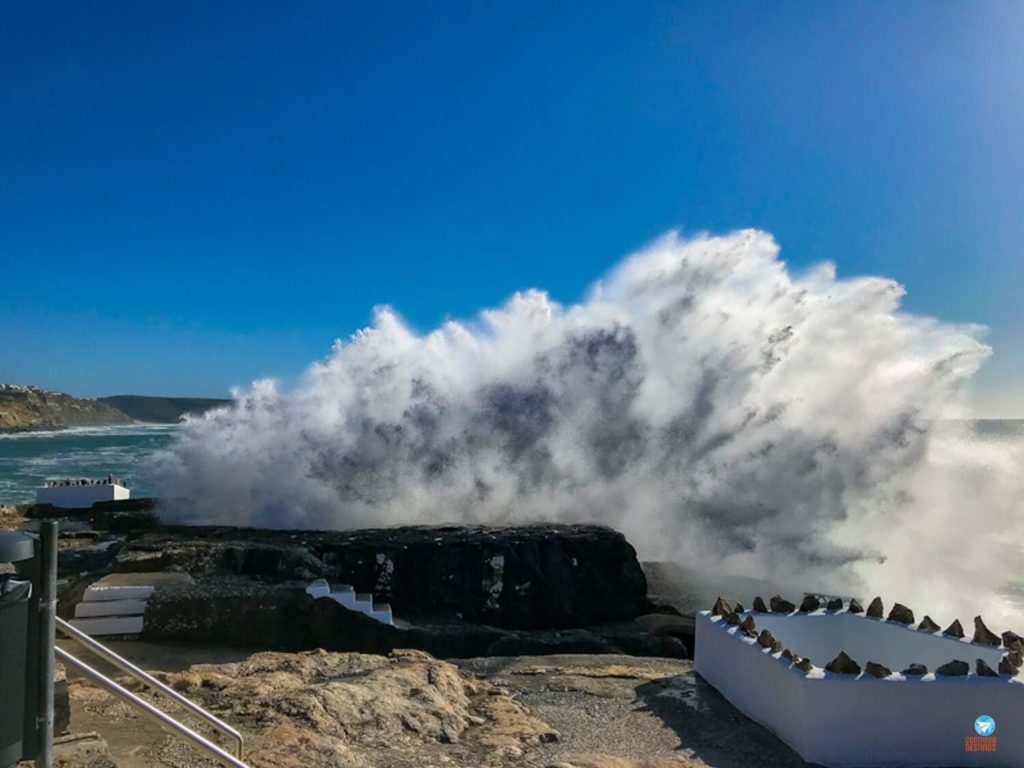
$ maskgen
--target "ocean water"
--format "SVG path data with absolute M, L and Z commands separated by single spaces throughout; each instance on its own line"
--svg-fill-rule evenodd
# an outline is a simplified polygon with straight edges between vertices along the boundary
M 126 426 L 0 435 L 0 503 L 25 503 L 34 501 L 36 489 L 49 479 L 84 478 L 96 479 L 111 474 L 125 481 L 136 497 L 151 494 L 143 469 L 146 459 L 154 452 L 168 446 L 178 426 L 174 425 L 131 425 Z

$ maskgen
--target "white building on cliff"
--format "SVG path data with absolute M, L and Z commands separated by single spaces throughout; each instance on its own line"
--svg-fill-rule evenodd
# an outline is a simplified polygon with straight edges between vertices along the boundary
M 90 508 L 95 502 L 123 500 L 130 499 L 130 489 L 116 478 L 110 476 L 101 480 L 73 480 L 51 481 L 36 491 L 36 504 L 47 504 L 61 508 Z

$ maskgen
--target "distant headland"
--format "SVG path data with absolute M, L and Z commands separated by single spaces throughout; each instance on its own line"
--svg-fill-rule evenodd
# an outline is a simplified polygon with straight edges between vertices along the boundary
M 0 383 L 0 434 L 9 433 L 60 430 L 72 428 L 127 425 L 138 422 L 162 424 L 176 424 L 185 414 L 200 413 L 229 404 L 231 400 L 206 398 L 172 398 L 130 395 L 118 395 L 94 399 L 78 398 L 61 392 L 46 390 L 30 385 Z

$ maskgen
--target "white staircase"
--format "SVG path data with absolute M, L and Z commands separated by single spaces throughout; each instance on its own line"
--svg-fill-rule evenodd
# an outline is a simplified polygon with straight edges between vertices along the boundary
M 128 635 L 141 633 L 143 628 L 143 617 L 148 599 L 154 591 L 154 586 L 101 586 L 93 585 L 86 589 L 82 601 L 76 605 L 74 617 L 70 623 L 75 628 L 91 636 Z
M 307 587 L 306 592 L 315 599 L 327 597 L 333 600 L 347 609 L 362 613 L 381 623 L 394 626 L 391 606 L 386 603 L 374 603 L 372 594 L 356 593 L 353 586 L 347 585 L 336 585 L 333 589 L 326 579 L 317 579 Z

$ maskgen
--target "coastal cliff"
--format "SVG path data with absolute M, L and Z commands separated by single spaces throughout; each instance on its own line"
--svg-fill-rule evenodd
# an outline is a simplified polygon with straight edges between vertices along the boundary
M 67 394 L 11 385 L 0 385 L 0 433 L 5 433 L 47 430 L 58 430 L 76 427 L 110 426 L 132 423 L 132 419 L 121 411 L 105 403 L 96 400 L 75 398 Z
M 202 398 L 180 398 L 126 395 L 118 395 L 100 398 L 99 401 L 119 410 L 138 422 L 161 424 L 176 424 L 187 414 L 200 414 L 212 409 L 229 406 L 232 401 L 228 399 Z

